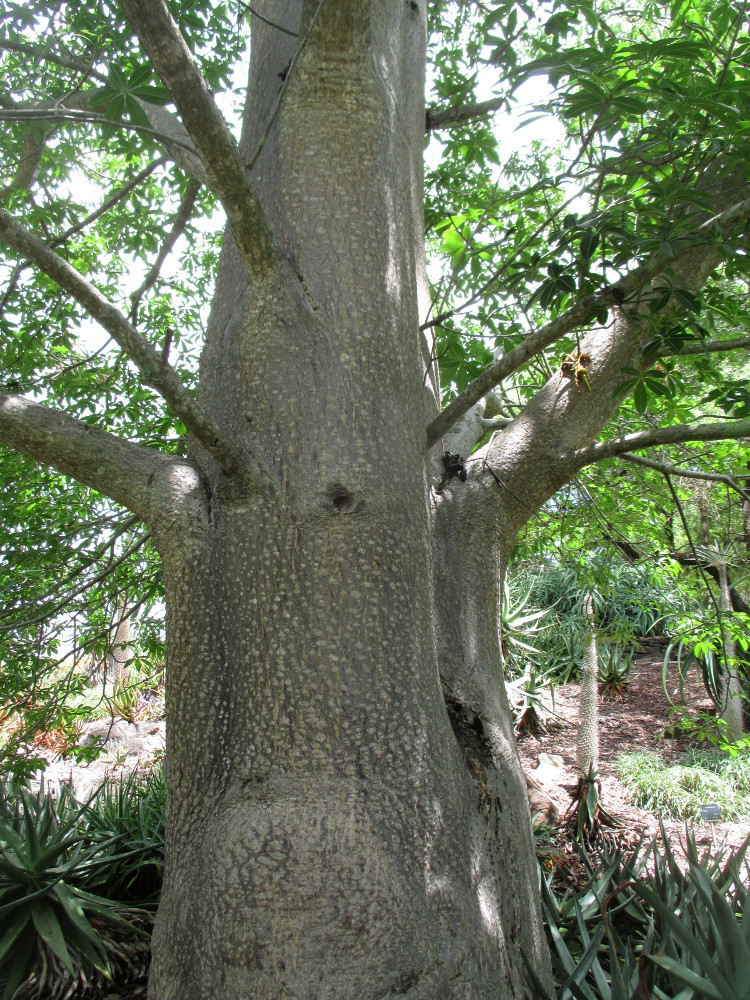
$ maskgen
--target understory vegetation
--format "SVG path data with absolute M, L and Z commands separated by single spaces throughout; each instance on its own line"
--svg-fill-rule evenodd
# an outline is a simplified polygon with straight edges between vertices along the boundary
M 37 997 L 52 1000 L 58 996 L 89 996 L 114 978 L 121 982 L 142 978 L 147 968 L 152 915 L 158 901 L 164 852 L 164 784 L 158 771 L 145 775 L 133 773 L 119 781 L 107 781 L 87 802 L 79 802 L 65 783 L 54 797 L 43 782 L 36 788 L 8 781 L 0 789 L 0 991 L 3 1000 Z
M 701 806 L 707 803 L 715 803 L 720 807 L 722 818 L 731 821 L 750 819 L 750 758 L 746 751 L 733 756 L 720 751 L 694 750 L 689 753 L 683 763 L 669 766 L 657 753 L 646 751 L 619 756 L 615 766 L 616 773 L 627 789 L 634 804 L 658 816 L 686 820 L 701 820 Z

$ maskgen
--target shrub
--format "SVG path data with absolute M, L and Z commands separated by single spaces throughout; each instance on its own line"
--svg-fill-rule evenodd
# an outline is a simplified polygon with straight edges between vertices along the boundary
M 579 859 L 586 873 L 585 884 L 575 886 L 561 878 L 558 872 L 541 873 L 543 915 L 552 953 L 558 1000 L 631 1000 L 647 996 L 659 1000 L 747 1000 L 750 995 L 750 920 L 747 916 L 747 889 L 741 877 L 748 841 L 734 852 L 708 851 L 699 857 L 693 836 L 688 836 L 686 871 L 678 863 L 662 827 L 663 854 L 658 853 L 656 839 L 638 844 L 633 852 L 601 848 L 596 855 L 579 846 Z M 553 1000 L 530 968 L 540 998 Z
M 144 779 L 132 776 L 120 786 L 105 786 L 95 798 L 81 804 L 65 785 L 54 799 L 42 784 L 38 791 L 7 782 L 0 789 L 0 999 L 43 998 L 84 995 L 92 986 L 110 978 L 115 970 L 126 970 L 131 977 L 143 974 L 148 963 L 151 914 L 131 904 L 135 901 L 150 904 L 156 901 L 163 848 L 163 783 L 159 775 Z

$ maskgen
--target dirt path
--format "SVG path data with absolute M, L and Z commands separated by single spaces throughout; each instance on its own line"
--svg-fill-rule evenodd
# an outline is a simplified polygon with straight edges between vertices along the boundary
M 602 802 L 607 811 L 630 827 L 658 831 L 659 817 L 631 804 L 624 787 L 614 773 L 614 762 L 619 753 L 648 750 L 657 752 L 669 764 L 678 763 L 692 743 L 685 735 L 670 739 L 659 738 L 663 731 L 675 721 L 662 686 L 662 662 L 647 654 L 634 661 L 629 684 L 619 699 L 600 698 L 600 769 Z M 525 735 L 519 739 L 519 749 L 524 767 L 555 803 L 562 816 L 570 803 L 570 792 L 576 783 L 575 764 L 575 740 L 580 686 L 576 683 L 556 689 L 554 701 L 556 717 L 545 732 L 535 736 Z M 750 816 L 746 823 L 717 823 L 713 834 L 716 841 L 737 846 L 750 832 Z M 711 704 L 697 676 L 692 674 L 686 687 L 686 701 L 692 710 L 709 708 Z M 695 822 L 693 828 L 698 844 L 711 844 L 711 824 Z M 682 821 L 664 820 L 672 841 L 683 836 L 685 825 Z M 670 665 L 668 688 L 673 692 L 677 687 L 676 666 Z M 542 766 L 537 770 L 540 754 L 553 757 L 551 766 L 543 755 Z

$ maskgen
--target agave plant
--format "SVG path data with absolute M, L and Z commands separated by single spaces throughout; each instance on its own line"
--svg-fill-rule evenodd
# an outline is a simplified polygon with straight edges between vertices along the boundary
M 598 677 L 603 695 L 615 699 L 620 697 L 629 683 L 631 665 L 633 654 L 632 650 L 626 655 L 623 644 L 618 643 L 599 643 L 598 648 Z
M 79 803 L 65 786 L 55 800 L 41 787 L 37 793 L 26 787 L 6 785 L 0 798 L 0 996 L 2 1000 L 23 995 L 17 991 L 28 977 L 37 982 L 40 996 L 52 996 L 50 984 L 40 983 L 34 969 L 63 970 L 71 982 L 80 981 L 81 972 L 91 968 L 106 977 L 110 970 L 109 956 L 92 921 L 119 924 L 129 933 L 133 926 L 116 913 L 116 903 L 88 891 L 101 869 L 117 857 L 121 834 L 91 843 L 86 836 L 89 803 Z
M 686 833 L 688 866 L 683 872 L 662 827 L 660 853 L 657 839 L 641 840 L 631 851 L 603 846 L 595 856 L 579 845 L 579 859 L 588 876 L 584 886 L 556 888 L 561 879 L 555 871 L 541 874 L 541 891 L 543 912 L 553 959 L 557 1000 L 640 1000 L 643 996 L 659 1000 L 750 1000 L 750 919 L 747 915 L 747 889 L 742 878 L 748 841 L 734 852 L 710 850 L 699 856 L 692 834 Z M 542 1000 L 554 1000 L 531 967 L 528 972 Z
M 524 665 L 542 654 L 536 643 L 540 635 L 547 626 L 540 623 L 549 614 L 548 610 L 530 610 L 530 590 L 519 600 L 515 600 L 507 580 L 503 583 L 503 598 L 501 622 L 501 643 L 506 674 L 523 673 Z

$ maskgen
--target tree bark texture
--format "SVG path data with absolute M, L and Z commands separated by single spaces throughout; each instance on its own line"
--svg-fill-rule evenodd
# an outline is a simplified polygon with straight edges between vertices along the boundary
M 495 706 L 486 728 L 457 687 L 444 698 L 439 679 L 434 622 L 432 525 L 423 431 L 429 398 L 418 331 L 422 243 L 421 151 L 425 25 L 418 4 L 258 4 L 259 9 L 308 33 L 275 105 L 296 41 L 257 19 L 254 25 L 252 66 L 241 155 L 252 163 L 255 189 L 286 263 L 281 269 L 250 273 L 241 250 L 227 234 L 202 364 L 199 402 L 243 455 L 242 469 L 227 475 L 196 445 L 201 487 L 186 499 L 185 523 L 151 524 L 164 564 L 168 612 L 167 708 L 169 813 L 166 875 L 155 933 L 151 996 L 157 1000 L 410 997 L 531 998 L 521 951 L 545 979 L 547 971 L 525 794 L 507 717 Z M 497 565 L 491 556 L 493 606 L 487 609 L 488 647 L 497 663 Z M 500 673 L 493 672 L 494 700 L 501 698 Z

